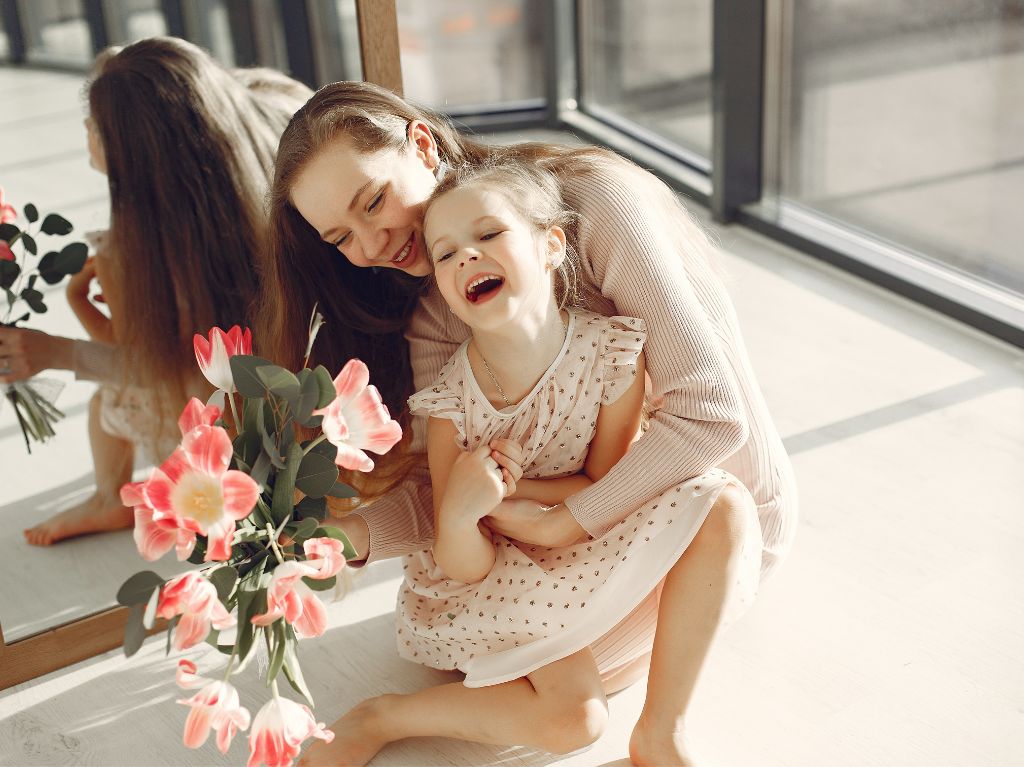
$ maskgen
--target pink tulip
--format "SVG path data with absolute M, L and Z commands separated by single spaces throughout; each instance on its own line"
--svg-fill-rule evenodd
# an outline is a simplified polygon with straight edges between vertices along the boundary
M 0 241 L 0 261 L 15 261 L 16 257 L 7 242 Z
M 303 546 L 308 558 L 304 561 L 287 561 L 274 568 L 267 595 L 267 612 L 250 618 L 253 625 L 268 626 L 283 617 L 294 628 L 297 635 L 301 637 L 321 636 L 326 631 L 327 621 L 326 609 L 313 590 L 303 582 L 301 578 L 326 579 L 336 575 L 344 565 L 343 546 L 339 541 L 324 537 L 307 540 Z
M 186 689 L 202 687 L 192 698 L 178 700 L 178 704 L 189 705 L 191 709 L 186 721 L 184 733 L 184 745 L 190 748 L 199 748 L 206 742 L 211 728 L 217 732 L 217 747 L 223 753 L 227 753 L 233 738 L 238 731 L 248 729 L 251 714 L 241 705 L 237 690 L 227 682 L 207 679 L 196 674 L 197 666 L 189 660 L 180 660 L 176 677 L 179 686 Z
M 250 355 L 252 351 L 252 339 L 251 332 L 247 327 L 244 331 L 237 325 L 226 332 L 216 327 L 209 330 L 207 339 L 197 333 L 194 337 L 194 351 L 202 372 L 209 382 L 219 389 L 229 393 L 235 390 L 230 365 L 230 357 L 238 355 Z
M 8 204 L 4 200 L 4 191 L 2 187 L 0 187 L 0 224 L 14 222 L 17 218 L 17 213 L 14 207 Z
M 376 387 L 369 385 L 369 370 L 363 362 L 353 359 L 348 362 L 334 380 L 336 397 L 326 408 L 315 410 L 314 414 L 324 416 L 322 427 L 328 441 L 338 448 L 336 463 L 343 468 L 367 472 L 373 470 L 374 462 L 362 451 L 369 450 L 380 455 L 385 453 L 401 439 L 402 431 L 398 423 L 391 419 Z
M 159 468 L 155 469 L 143 488 L 143 494 L 149 507 L 163 516 L 176 519 L 178 526 L 209 538 L 205 561 L 226 561 L 230 556 L 236 521 L 246 518 L 255 506 L 259 493 L 259 485 L 244 472 L 228 469 L 232 456 L 231 440 L 222 428 L 204 424 L 194 426 L 184 437 L 181 445 Z
M 120 495 L 123 504 L 134 508 L 134 540 L 141 556 L 148 561 L 154 561 L 160 558 L 174 546 L 179 561 L 185 561 L 191 554 L 196 542 L 195 532 L 181 528 L 176 519 L 159 514 L 147 505 L 143 491 L 145 482 L 122 485 Z
M 169 619 L 181 615 L 174 632 L 173 646 L 177 650 L 187 649 L 205 640 L 212 627 L 221 630 L 236 625 L 236 620 L 218 599 L 216 589 L 209 581 L 196 571 L 190 571 L 167 582 L 161 589 L 157 604 L 156 617 Z
M 324 729 L 324 724 L 316 722 L 309 707 L 284 698 L 275 696 L 263 706 L 255 716 L 249 736 L 250 754 L 247 767 L 258 767 L 262 764 L 272 767 L 290 767 L 293 761 L 299 754 L 302 743 L 310 737 L 317 737 L 329 743 L 334 739 L 334 732 Z

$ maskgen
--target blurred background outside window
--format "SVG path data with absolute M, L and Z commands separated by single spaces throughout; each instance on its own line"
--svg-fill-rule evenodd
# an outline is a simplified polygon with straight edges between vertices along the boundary
M 766 0 L 766 44 L 781 53 L 767 60 L 764 118 L 765 144 L 762 200 L 750 212 L 785 229 L 787 211 L 828 230 L 876 244 L 883 258 L 897 251 L 1002 292 L 1024 306 L 1024 114 L 1024 0 Z M 582 113 L 711 178 L 715 119 L 712 107 L 712 53 L 719 36 L 713 26 L 714 0 L 579 0 L 574 3 L 520 0 L 396 0 L 404 95 L 413 100 L 462 118 L 531 109 L 541 116 L 556 83 L 572 82 L 571 97 L 558 107 Z M 152 35 L 181 33 L 230 66 L 266 65 L 290 71 L 314 84 L 362 77 L 355 0 L 0 0 L 0 56 L 38 65 L 87 70 L 100 44 L 121 44 Z M 565 37 L 551 32 L 555 18 L 567 19 Z M 560 127 L 552 109 L 537 127 Z M 296 68 L 297 52 L 313 63 Z

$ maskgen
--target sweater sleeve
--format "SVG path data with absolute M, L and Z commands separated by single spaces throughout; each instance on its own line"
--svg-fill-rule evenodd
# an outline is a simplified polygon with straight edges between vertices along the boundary
M 423 466 L 413 471 L 394 489 L 378 500 L 352 512 L 366 521 L 369 532 L 369 546 L 366 563 L 417 552 L 429 548 L 434 540 L 433 502 L 429 471 Z M 435 289 L 422 298 L 407 332 L 415 388 L 419 390 L 428 386 L 438 378 L 443 367 L 468 335 L 468 328 L 450 313 Z M 424 453 L 426 444 L 425 416 L 415 416 L 413 423 L 412 451 Z
M 584 277 L 603 298 L 613 303 L 615 313 L 643 319 L 649 332 L 644 355 L 655 395 L 664 395 L 664 405 L 652 418 L 648 429 L 605 477 L 565 501 L 570 512 L 586 531 L 597 538 L 635 509 L 676 484 L 700 475 L 739 449 L 747 438 L 748 428 L 738 383 L 722 351 L 720 334 L 706 307 L 728 300 L 719 281 L 707 265 L 708 239 L 665 188 L 643 171 L 619 162 L 608 161 L 608 167 L 572 178 L 566 183 L 566 199 L 580 215 L 578 237 Z

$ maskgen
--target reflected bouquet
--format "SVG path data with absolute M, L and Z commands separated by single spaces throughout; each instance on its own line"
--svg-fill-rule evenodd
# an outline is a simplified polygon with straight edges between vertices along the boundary
M 322 320 L 316 314 L 311 324 L 304 366 L 297 374 L 252 355 L 251 333 L 236 326 L 227 332 L 217 328 L 193 340 L 201 371 L 218 390 L 207 404 L 192 398 L 179 419 L 182 443 L 145 481 L 124 485 L 121 500 L 135 511 L 134 539 L 142 557 L 151 562 L 170 552 L 201 567 L 167 580 L 150 570 L 133 575 L 119 589 L 118 602 L 131 608 L 123 644 L 126 655 L 134 654 L 158 617 L 168 620 L 167 649 L 186 650 L 206 640 L 229 658 L 222 679 L 203 678 L 190 660 L 179 660 L 176 683 L 198 692 L 179 703 L 190 706 L 184 733 L 185 746 L 199 748 L 214 729 L 218 748 L 226 754 L 234 734 L 249 727 L 251 717 L 228 678 L 242 671 L 259 653 L 273 695 L 252 720 L 249 764 L 289 765 L 309 736 L 330 741 L 334 736 L 312 717 L 313 701 L 298 663 L 297 640 L 320 635 L 326 630 L 327 611 L 315 592 L 331 589 L 353 548 L 340 530 L 326 524 L 326 496 L 354 498 L 354 489 L 339 481 L 339 467 L 366 472 L 375 465 L 365 451 L 384 454 L 401 439 L 401 428 L 389 415 L 362 361 L 350 360 L 333 380 L 325 367 L 308 368 L 309 354 Z M 280 672 L 309 706 L 281 697 L 276 682 Z M 224 419 L 226 401 L 231 421 Z
M 4 201 L 4 192 L 0 187 L 0 285 L 6 297 L 7 307 L 0 320 L 0 327 L 15 327 L 29 319 L 32 312 L 45 313 L 47 309 L 43 294 L 37 287 L 39 280 L 49 285 L 56 285 L 66 277 L 80 271 L 87 260 L 88 246 L 82 242 L 71 242 L 59 250 L 48 251 L 34 264 L 29 260 L 39 256 L 38 238 L 43 234 L 49 238 L 66 236 L 72 232 L 73 226 L 59 214 L 51 213 L 41 218 L 36 206 L 30 203 L 24 206 L 23 211 L 27 224 L 24 229 L 17 225 L 18 216 L 15 208 Z M 34 377 L 30 380 L 6 385 L 3 394 L 12 405 L 20 426 L 27 450 L 31 454 L 31 441 L 44 442 L 55 434 L 53 426 L 64 414 L 53 404 L 63 385 L 58 381 Z M 11 372 L 9 360 L 0 356 L 0 376 Z M 16 317 L 16 306 L 24 304 L 24 313 Z M 20 257 L 14 251 L 14 245 L 19 245 Z

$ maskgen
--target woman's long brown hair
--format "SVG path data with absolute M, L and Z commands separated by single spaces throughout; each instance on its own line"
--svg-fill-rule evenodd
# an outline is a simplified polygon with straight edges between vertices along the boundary
M 247 322 L 248 311 L 258 291 L 255 258 L 265 237 L 265 201 L 279 137 L 290 114 L 310 91 L 294 81 L 280 80 L 277 87 L 259 72 L 239 79 L 196 46 L 175 38 L 153 38 L 101 54 L 87 89 L 89 111 L 100 138 L 106 162 L 111 204 L 109 286 L 105 286 L 117 341 L 126 350 L 128 382 L 160 389 L 180 401 L 194 386 L 197 371 L 192 350 L 191 335 Z

